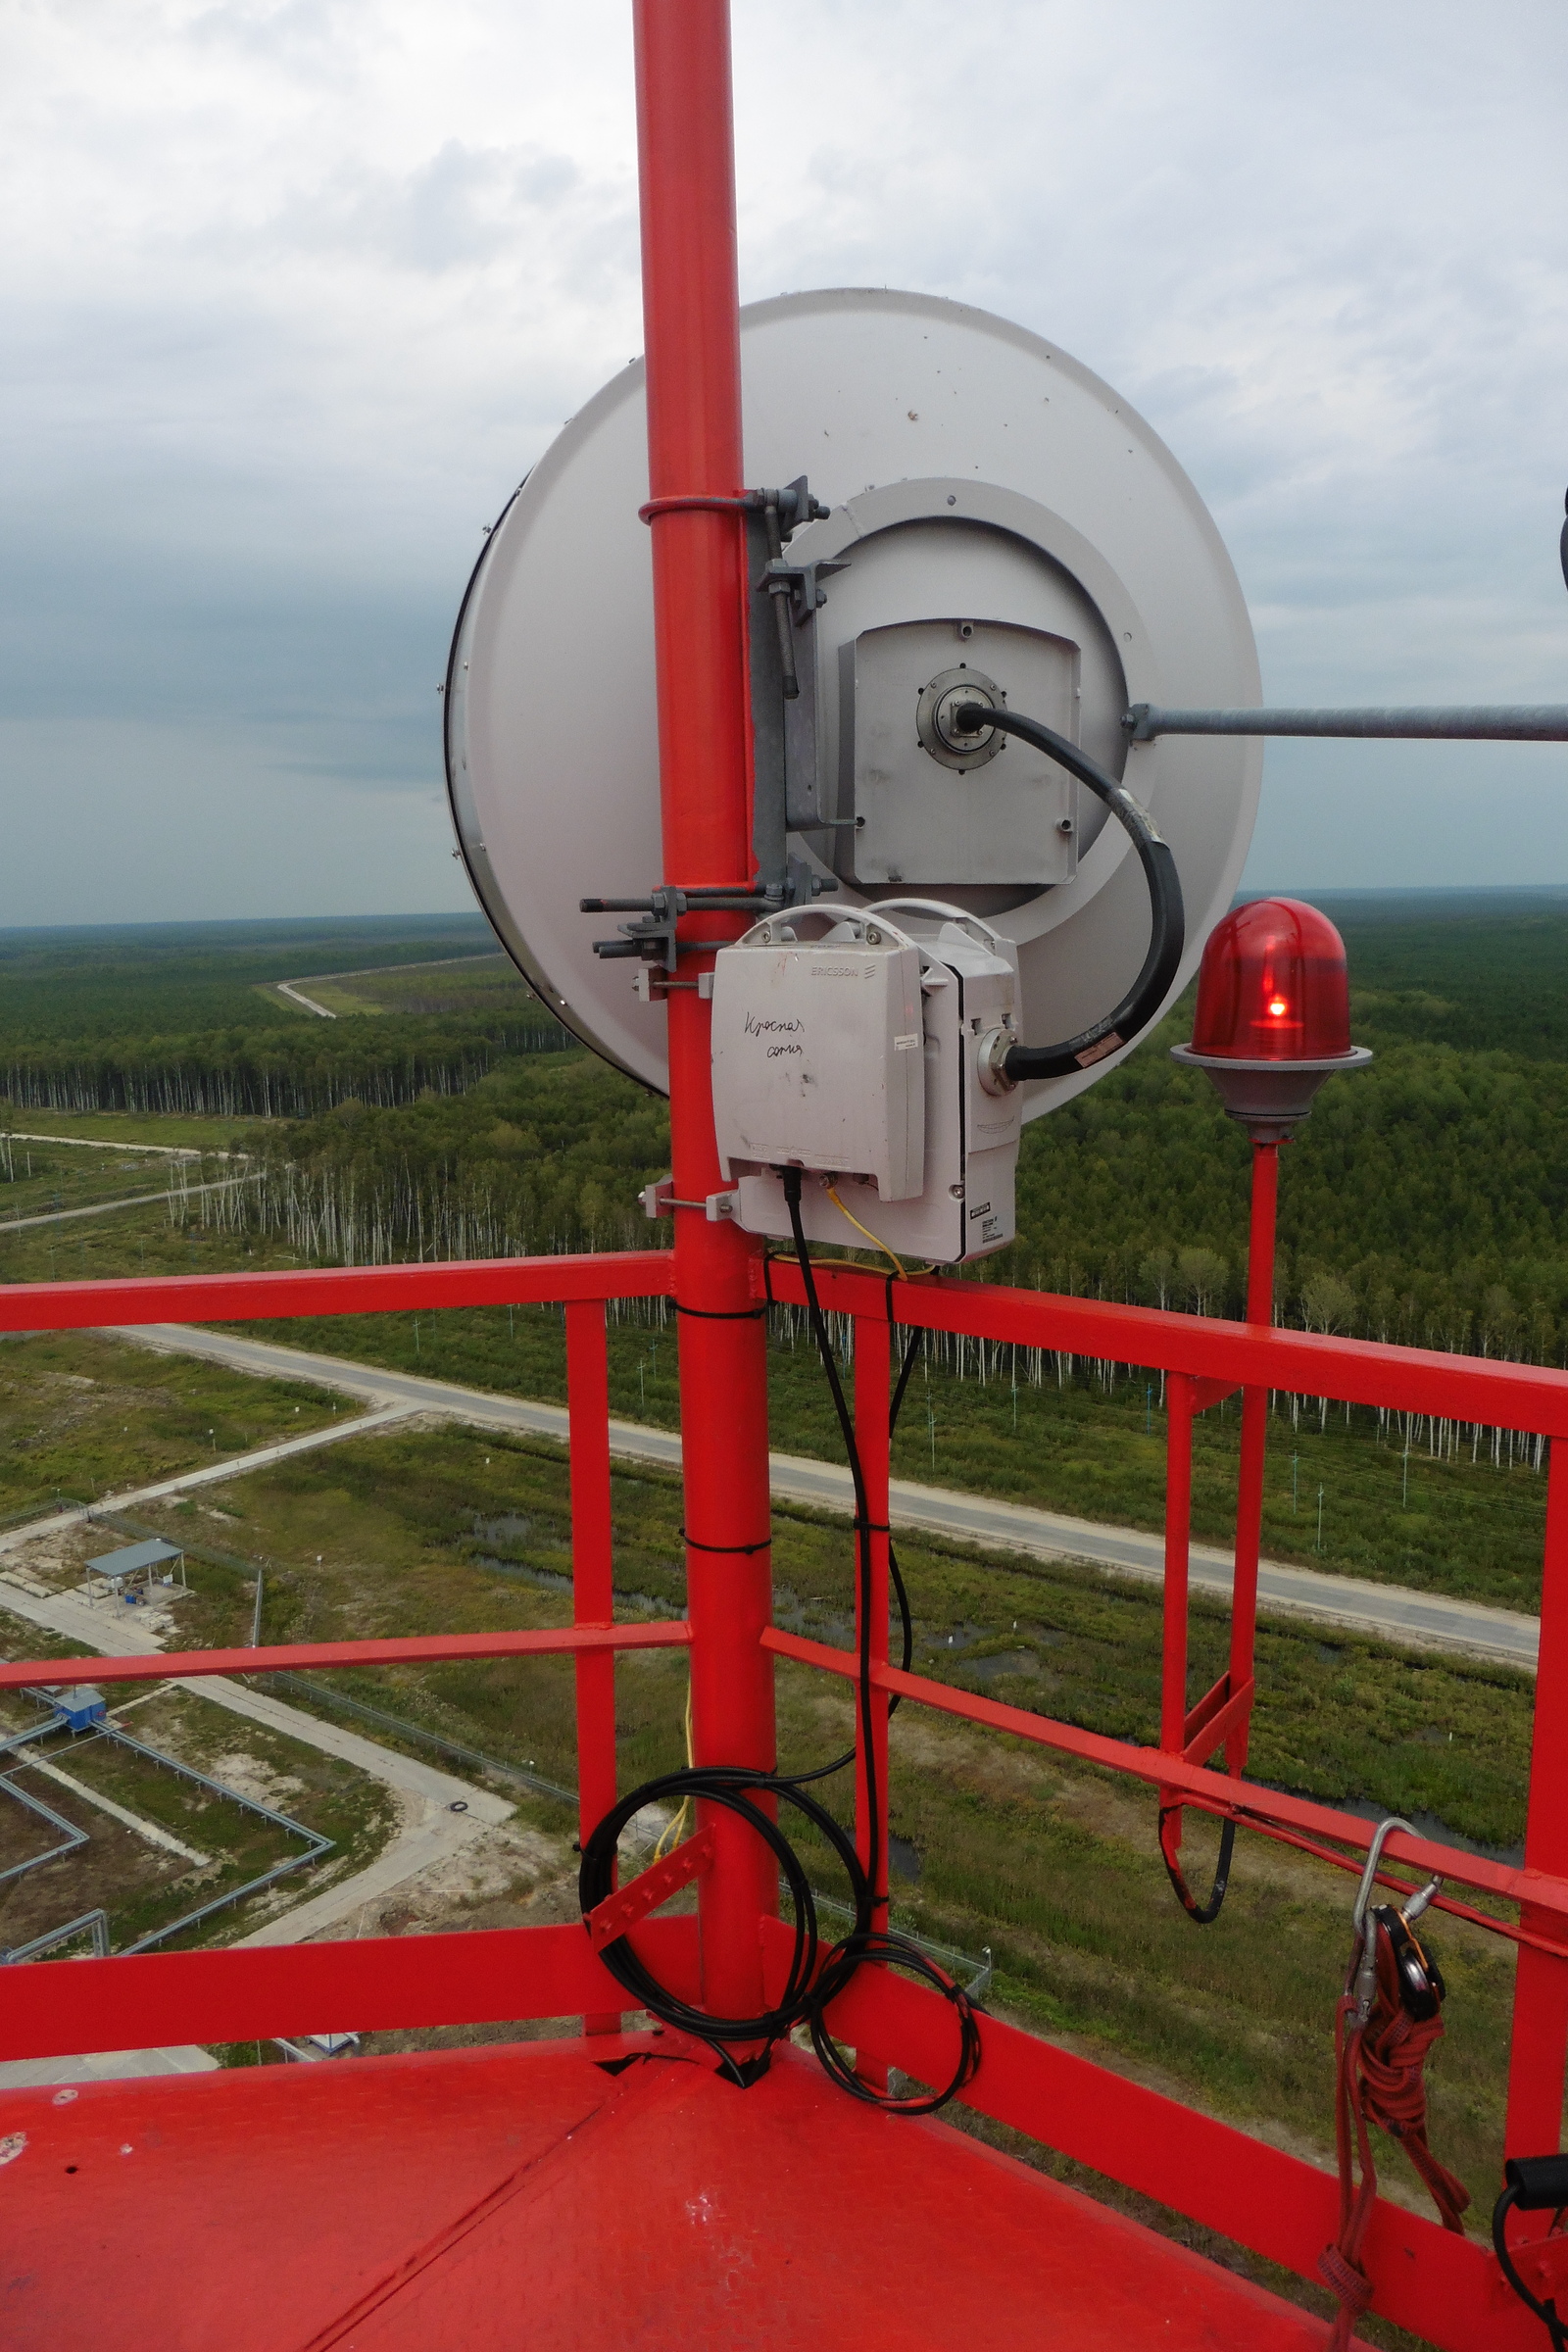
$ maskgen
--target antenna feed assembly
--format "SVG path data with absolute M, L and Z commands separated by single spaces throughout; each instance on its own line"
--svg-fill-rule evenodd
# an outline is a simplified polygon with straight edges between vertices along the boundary
M 1006 699 L 1001 687 L 982 673 L 962 665 L 940 672 L 921 690 L 916 715 L 916 731 L 922 749 L 940 763 L 959 772 L 968 772 L 987 763 L 1002 752 L 1005 740 L 991 715 Z

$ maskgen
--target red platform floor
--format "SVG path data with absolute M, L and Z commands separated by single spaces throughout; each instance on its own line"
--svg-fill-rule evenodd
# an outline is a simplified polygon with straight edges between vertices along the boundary
M 666 2348 L 935 2347 L 1028 2352 L 1304 2352 L 1323 2343 L 1324 2326 L 1197 2256 L 939 2124 L 885 2118 L 836 2091 L 811 2060 L 784 2050 L 763 2082 L 744 2093 L 715 2078 L 709 2052 L 668 2035 L 661 2042 L 564 2042 L 10 2092 L 0 2102 L 0 2345 L 15 2352 L 324 2352 L 329 2345 L 377 2352 Z M 656 2050 L 612 2073 L 595 2061 L 608 2052 Z

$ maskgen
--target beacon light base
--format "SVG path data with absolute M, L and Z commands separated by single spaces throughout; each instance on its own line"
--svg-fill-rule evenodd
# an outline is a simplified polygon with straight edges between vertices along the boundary
M 1331 1075 L 1363 1068 L 1374 1058 L 1370 1050 L 1353 1046 L 1342 1054 L 1302 1060 L 1250 1059 L 1199 1054 L 1186 1045 L 1170 1048 L 1171 1057 L 1181 1065 L 1205 1071 L 1218 1089 L 1228 1115 L 1246 1128 L 1254 1144 L 1286 1143 L 1308 1114 L 1318 1092 Z

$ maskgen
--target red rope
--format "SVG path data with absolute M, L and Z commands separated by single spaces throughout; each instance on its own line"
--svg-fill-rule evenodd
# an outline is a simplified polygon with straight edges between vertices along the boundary
M 1377 1930 L 1377 1992 L 1365 2027 L 1357 2026 L 1355 1993 L 1348 1988 L 1336 2009 L 1336 2132 L 1340 2181 L 1340 2231 L 1319 2260 L 1319 2273 L 1342 2304 L 1324 2352 L 1348 2352 L 1355 2323 L 1370 2306 L 1374 2291 L 1360 2262 L 1378 2185 L 1368 2128 L 1373 2123 L 1403 2144 L 1433 2198 L 1446 2229 L 1463 2235 L 1461 2216 L 1472 2200 L 1462 2182 L 1434 2157 L 1428 2145 L 1424 2066 L 1431 2049 L 1445 2032 L 1441 2014 L 1417 2023 L 1402 2006 L 1392 1943 L 1385 1928 Z

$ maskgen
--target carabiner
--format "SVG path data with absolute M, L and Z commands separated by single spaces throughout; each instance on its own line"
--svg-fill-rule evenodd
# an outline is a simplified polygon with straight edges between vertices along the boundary
M 1352 1923 L 1359 1953 L 1348 1990 L 1353 1990 L 1357 2025 L 1364 2027 L 1370 2017 L 1377 1990 L 1377 1922 L 1369 1908 L 1386 1840 L 1396 1830 L 1415 1836 L 1414 1826 L 1401 1817 L 1389 1817 L 1378 1825 L 1372 1838 L 1353 1906 Z M 1410 1895 L 1400 1915 L 1406 1922 L 1421 1915 L 1443 1884 L 1442 1876 L 1434 1876 L 1426 1886 Z

